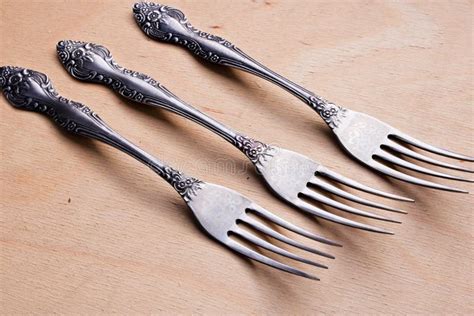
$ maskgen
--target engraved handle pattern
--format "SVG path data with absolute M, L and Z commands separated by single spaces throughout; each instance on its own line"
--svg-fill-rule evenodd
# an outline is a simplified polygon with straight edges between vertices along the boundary
M 145 33 L 152 38 L 162 41 L 175 43 L 185 47 L 195 54 L 211 62 L 227 64 L 241 61 L 246 58 L 245 54 L 228 41 L 222 38 L 199 30 L 192 26 L 187 20 L 183 12 L 177 9 L 168 6 L 151 3 L 141 2 L 135 4 L 133 8 L 135 19 L 138 24 Z
M 180 99 L 155 80 L 144 74 L 124 68 L 117 63 L 108 49 L 101 45 L 78 41 L 63 40 L 59 42 L 57 46 L 58 57 L 68 72 L 74 77 L 80 80 L 85 81 L 105 84 L 124 97 L 133 101 L 149 105 L 162 107 L 204 126 L 224 138 L 242 151 L 257 166 L 270 157 L 271 147 L 265 144 L 239 134 L 191 106 Z
M 11 105 L 19 109 L 33 111 L 45 114 L 61 127 L 72 133 L 96 139 L 121 150 L 145 164 L 157 173 L 175 188 L 185 201 L 189 201 L 203 185 L 201 181 L 184 175 L 180 172 L 168 166 L 128 141 L 110 128 L 103 120 L 88 107 L 82 104 L 63 97 L 58 94 L 45 74 L 32 70 L 16 67 L 0 67 L 0 87 L 3 91 L 4 95 Z
M 194 121 L 210 129 L 228 141 L 232 142 L 236 135 L 235 132 L 197 110 L 180 99 L 158 82 L 145 74 L 127 69 L 121 66 L 116 62 L 108 49 L 104 46 L 92 43 L 77 41 L 64 40 L 57 43 L 57 50 L 58 56 L 63 65 L 72 76 L 79 80 L 104 84 L 111 88 L 117 93 L 130 100 L 148 105 L 160 107 L 178 114 L 184 117 Z
M 280 86 L 302 100 L 318 113 L 331 128 L 335 128 L 339 125 L 340 121 L 345 115 L 346 110 L 342 107 L 334 104 L 322 98 L 278 74 L 261 64 L 246 54 L 230 42 L 220 37 L 199 30 L 190 24 L 182 11 L 168 6 L 153 3 L 141 2 L 134 5 L 133 10 L 136 22 L 145 33 L 150 37 L 156 40 L 178 44 L 188 49 L 193 53 L 211 62 L 240 69 L 263 78 Z
M 59 59 L 68 72 L 74 77 L 79 80 L 104 84 L 108 86 L 112 89 L 126 98 L 134 101 L 161 107 L 171 110 L 175 108 L 169 105 L 178 98 L 175 96 L 157 81 L 144 74 L 126 69 L 115 62 L 109 50 L 101 45 L 78 41 L 64 40 L 57 43 L 57 52 Z

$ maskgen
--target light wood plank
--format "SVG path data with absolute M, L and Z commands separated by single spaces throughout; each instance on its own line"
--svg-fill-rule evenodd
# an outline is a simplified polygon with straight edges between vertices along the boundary
M 197 177 L 236 189 L 287 219 L 344 243 L 344 249 L 320 247 L 337 255 L 327 272 L 296 264 L 321 276 L 319 283 L 295 277 L 246 261 L 219 246 L 198 230 L 183 202 L 166 183 L 130 158 L 102 144 L 73 137 L 57 129 L 49 120 L 36 114 L 17 111 L 0 98 L 1 172 L 1 294 L 0 309 L 2 314 L 56 313 L 183 314 L 390 314 L 473 314 L 473 234 L 472 195 L 451 194 L 419 188 L 378 176 L 343 154 L 320 119 L 293 97 L 269 83 L 241 72 L 206 66 L 179 47 L 149 41 L 136 26 L 131 13 L 132 1 L 34 1 L 2 0 L 0 6 L 0 63 L 23 66 L 47 73 L 61 94 L 91 106 L 115 129 L 150 152 Z M 170 1 L 169 5 L 183 9 L 195 26 L 227 38 L 259 60 L 293 80 L 342 105 L 371 114 L 425 141 L 473 155 L 473 5 L 471 1 L 210 1 Z M 175 93 L 225 123 L 249 135 L 305 154 L 335 170 L 379 188 L 418 199 L 415 205 L 402 205 L 410 214 L 397 216 L 404 224 L 383 226 L 395 230 L 396 236 L 381 236 L 309 219 L 271 195 L 239 152 L 206 130 L 172 114 L 132 104 L 121 99 L 104 87 L 76 82 L 62 68 L 55 55 L 55 45 L 60 38 L 98 42 L 108 47 L 121 64 L 154 77 Z M 472 184 L 456 184 L 471 191 Z M 226 161 L 236 168 L 223 168 Z

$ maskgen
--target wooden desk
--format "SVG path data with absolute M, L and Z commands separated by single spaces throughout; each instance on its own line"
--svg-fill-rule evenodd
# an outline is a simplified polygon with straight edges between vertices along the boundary
M 403 314 L 473 313 L 473 230 L 472 195 L 454 194 L 420 188 L 376 175 L 343 154 L 321 120 L 292 96 L 269 83 L 244 73 L 205 65 L 180 47 L 150 41 L 136 26 L 131 11 L 132 1 L 2 1 L 0 6 L 1 62 L 35 69 L 47 73 L 60 93 L 90 106 L 115 129 L 150 152 L 197 177 L 236 189 L 279 215 L 345 244 L 343 249 L 320 246 L 338 256 L 335 261 L 321 259 L 331 267 L 328 271 L 295 264 L 322 277 L 321 283 L 302 279 L 253 263 L 231 253 L 200 232 L 180 198 L 163 180 L 129 157 L 102 144 L 70 136 L 39 115 L 15 110 L 0 98 L 1 172 L 1 310 L 3 314 L 51 313 L 76 314 L 118 313 L 123 314 L 313 314 L 318 313 Z M 183 9 L 195 26 L 227 38 L 265 64 L 335 102 L 372 115 L 430 143 L 473 155 L 473 3 L 468 1 L 443 2 L 325 1 L 169 1 L 169 5 Z M 248 135 L 306 154 L 336 171 L 375 187 L 416 198 L 417 204 L 401 204 L 410 214 L 392 216 L 403 221 L 402 226 L 357 219 L 395 230 L 396 236 L 381 236 L 306 217 L 271 195 L 240 153 L 208 131 L 173 114 L 128 103 L 103 86 L 77 82 L 66 73 L 56 58 L 55 45 L 61 38 L 90 41 L 106 45 L 123 66 L 149 74 L 185 100 Z M 440 181 L 473 191 L 472 184 Z M 236 168 L 222 167 L 228 163 Z

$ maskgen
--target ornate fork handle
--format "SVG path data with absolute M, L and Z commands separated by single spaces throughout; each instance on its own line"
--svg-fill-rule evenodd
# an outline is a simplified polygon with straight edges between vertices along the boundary
M 133 101 L 145 104 L 164 108 L 204 126 L 220 136 L 241 150 L 252 162 L 257 165 L 270 156 L 271 146 L 239 134 L 196 109 L 180 99 L 155 80 L 144 74 L 124 68 L 116 62 L 108 49 L 101 45 L 76 41 L 59 41 L 57 46 L 58 56 L 69 73 L 79 80 L 105 84 L 124 97 Z
M 322 117 L 325 122 L 332 128 L 337 127 L 342 116 L 344 116 L 345 109 L 330 102 L 322 98 L 293 82 L 274 72 L 252 58 L 228 41 L 222 38 L 199 30 L 191 25 L 182 11 L 168 6 L 151 3 L 142 2 L 135 4 L 133 9 L 136 21 L 143 31 L 150 37 L 157 40 L 178 44 L 185 47 L 198 56 L 216 64 L 234 67 L 261 77 L 280 86 L 305 102 Z
M 80 80 L 104 84 L 110 87 L 117 93 L 130 100 L 157 107 L 160 107 L 178 114 L 205 126 L 232 143 L 236 135 L 235 132 L 212 119 L 192 107 L 181 100 L 157 81 L 144 74 L 135 71 L 129 70 L 119 65 L 113 58 L 109 50 L 103 46 L 84 42 L 67 40 L 59 42 L 57 46 L 58 54 L 61 61 L 71 75 Z
M 140 161 L 149 167 L 174 187 L 185 201 L 189 201 L 203 183 L 197 179 L 186 176 L 155 158 L 121 136 L 109 127 L 98 115 L 85 105 L 68 99 L 58 94 L 45 74 L 32 70 L 9 66 L 0 68 L 0 85 L 7 100 L 15 107 L 23 110 L 27 110 L 45 114 L 61 127 L 74 134 L 88 137 L 99 140 L 118 149 Z

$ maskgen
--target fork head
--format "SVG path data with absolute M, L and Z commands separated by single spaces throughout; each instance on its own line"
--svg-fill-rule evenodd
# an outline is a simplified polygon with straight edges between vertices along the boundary
M 238 134 L 236 138 L 236 146 L 241 149 L 254 164 L 259 173 L 274 192 L 282 198 L 296 207 L 313 215 L 338 223 L 357 228 L 375 232 L 392 234 L 386 230 L 347 219 L 317 207 L 306 200 L 317 202 L 354 214 L 381 220 L 400 223 L 394 220 L 352 207 L 327 196 L 328 193 L 355 202 L 369 206 L 391 211 L 404 213 L 403 211 L 364 199 L 337 187 L 326 180 L 332 180 L 359 190 L 388 198 L 406 201 L 414 201 L 409 199 L 377 190 L 340 175 L 315 162 L 309 158 L 295 152 L 266 144 Z M 320 190 L 323 194 L 317 192 L 314 187 Z
M 202 183 L 200 190 L 192 199 L 185 200 L 204 230 L 217 240 L 231 249 L 250 259 L 257 261 L 278 269 L 297 275 L 312 279 L 319 280 L 317 277 L 255 251 L 233 237 L 234 235 L 248 243 L 294 260 L 322 268 L 328 268 L 324 265 L 301 257 L 272 243 L 252 232 L 256 231 L 266 237 L 278 240 L 291 246 L 329 258 L 334 259 L 332 255 L 323 252 L 315 249 L 286 236 L 255 218 L 261 218 L 272 223 L 306 237 L 330 245 L 341 246 L 337 243 L 309 232 L 284 220 L 254 203 L 240 193 L 218 185 L 206 183 Z M 245 228 L 250 226 L 251 230 Z
M 388 166 L 387 163 L 418 172 L 433 176 L 449 179 L 470 182 L 474 181 L 447 174 L 423 167 L 406 160 L 404 157 L 409 157 L 430 164 L 451 169 L 468 172 L 474 171 L 457 165 L 444 162 L 430 157 L 413 150 L 404 145 L 411 145 L 439 155 L 456 159 L 470 161 L 474 161 L 474 158 L 452 152 L 427 144 L 412 137 L 369 115 L 346 109 L 344 117 L 338 126 L 332 129 L 345 149 L 358 160 L 372 168 L 384 174 L 410 183 L 437 189 L 449 191 L 467 193 L 466 191 L 425 180 L 402 172 Z

